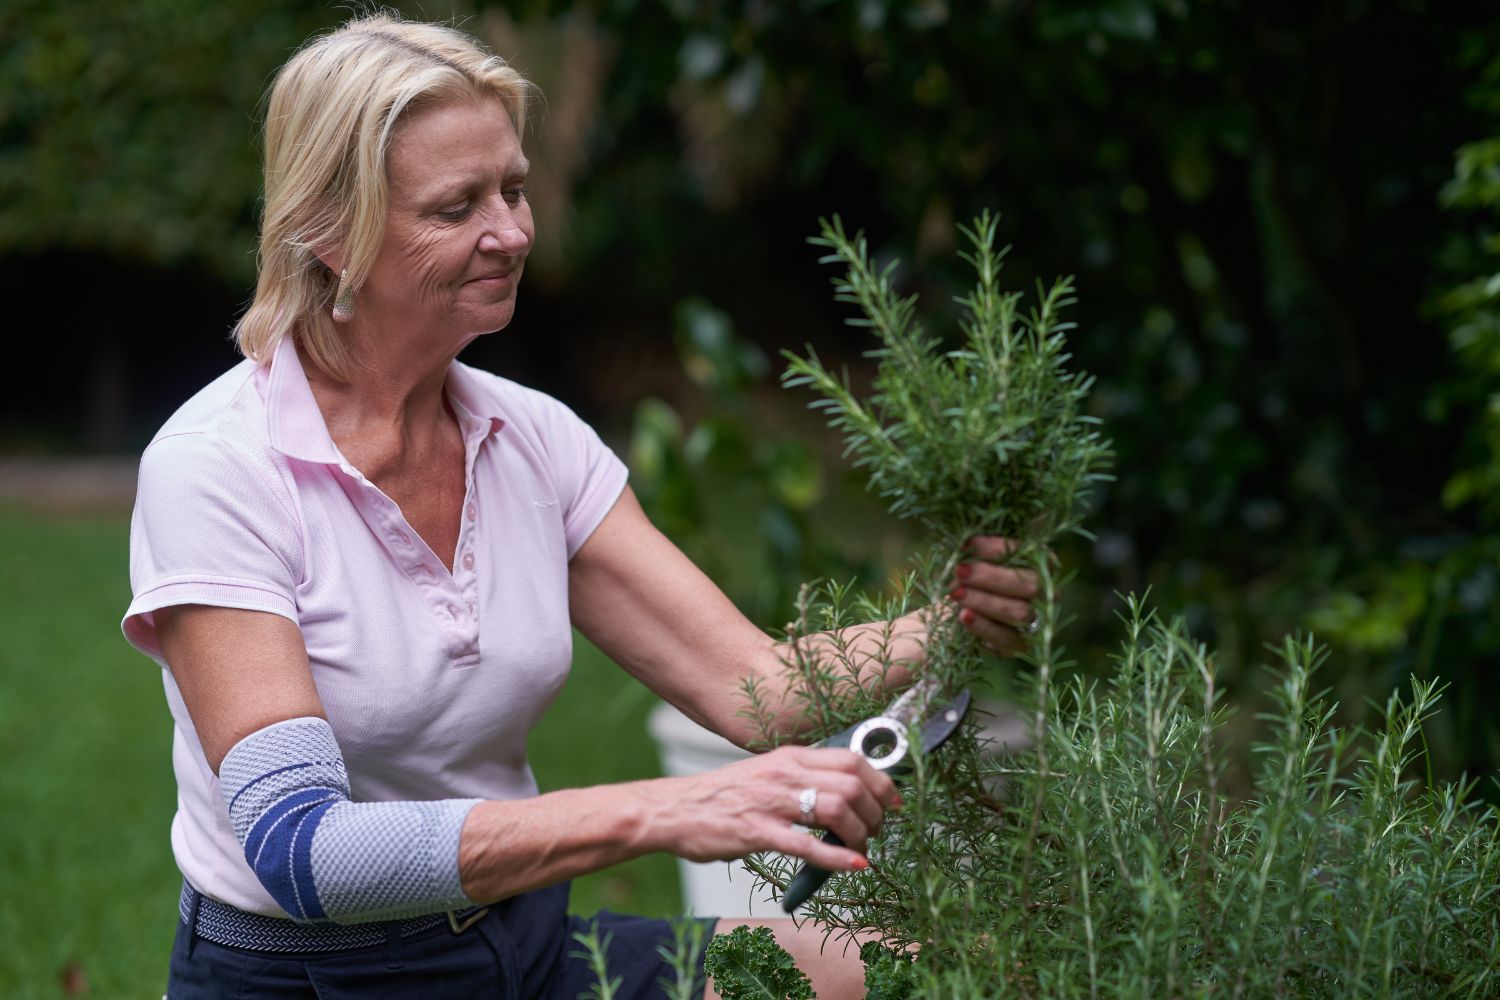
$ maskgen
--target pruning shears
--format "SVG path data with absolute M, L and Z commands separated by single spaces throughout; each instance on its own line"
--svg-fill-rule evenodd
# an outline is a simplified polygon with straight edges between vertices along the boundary
M 849 749 L 865 758 L 872 767 L 897 776 L 911 769 L 910 754 L 912 737 L 919 738 L 924 753 L 932 751 L 948 739 L 958 728 L 971 704 L 971 693 L 965 689 L 945 704 L 938 704 L 943 691 L 938 679 L 930 677 L 917 682 L 900 695 L 879 715 L 868 718 L 825 740 L 817 746 Z M 792 913 L 812 896 L 829 877 L 830 871 L 805 862 L 788 885 L 781 902 L 784 912 Z M 826 843 L 842 846 L 843 841 L 831 831 L 823 836 Z

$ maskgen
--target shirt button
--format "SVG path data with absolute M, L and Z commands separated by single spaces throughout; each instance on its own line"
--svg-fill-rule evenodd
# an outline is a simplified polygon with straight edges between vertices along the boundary
M 448 604 L 447 609 L 451 617 L 455 619 L 459 617 L 460 610 L 458 606 L 454 604 Z
M 467 570 L 473 570 L 475 563 L 472 553 L 465 553 L 462 559 L 462 565 Z
M 466 516 L 471 522 L 477 520 L 477 506 L 471 502 L 466 509 Z
M 468 604 L 467 608 L 470 619 L 477 619 L 476 605 L 472 602 Z

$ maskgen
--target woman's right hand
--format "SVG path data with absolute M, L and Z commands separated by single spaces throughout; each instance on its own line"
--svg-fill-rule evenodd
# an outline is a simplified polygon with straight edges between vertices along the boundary
M 879 830 L 886 810 L 902 804 L 892 779 L 849 750 L 825 748 L 784 747 L 753 758 L 693 776 L 661 779 L 668 793 L 661 796 L 656 819 L 663 849 L 691 861 L 731 860 L 759 850 L 771 850 L 803 859 L 827 870 L 859 870 L 869 866 L 863 851 L 867 838 Z M 836 846 L 798 831 L 792 824 L 802 822 L 800 796 L 806 788 L 817 791 L 813 825 L 836 833 L 847 847 Z

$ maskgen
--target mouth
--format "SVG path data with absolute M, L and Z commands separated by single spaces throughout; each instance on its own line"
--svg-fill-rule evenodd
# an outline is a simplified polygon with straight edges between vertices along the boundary
M 464 284 L 477 284 L 483 287 L 499 287 L 505 284 L 514 282 L 519 276 L 521 267 L 516 267 L 506 271 L 483 275 L 468 280 Z
M 481 276 L 468 280 L 465 284 L 479 284 L 485 286 L 492 286 L 497 287 L 503 284 L 514 280 L 515 272 L 508 272 L 503 274 Z

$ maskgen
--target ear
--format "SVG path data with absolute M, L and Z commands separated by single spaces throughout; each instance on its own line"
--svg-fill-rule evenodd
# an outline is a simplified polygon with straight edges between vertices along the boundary
M 315 256 L 333 275 L 337 276 L 341 274 L 345 266 L 345 258 L 341 245 L 331 244 L 314 247 L 313 252 Z
M 309 227 L 312 231 L 305 234 L 309 238 L 320 231 L 326 236 L 312 246 L 313 255 L 336 277 L 342 273 L 348 262 L 343 240 L 338 234 L 339 226 L 333 221 L 338 215 L 326 204 L 323 209 L 317 216 L 313 226 Z

